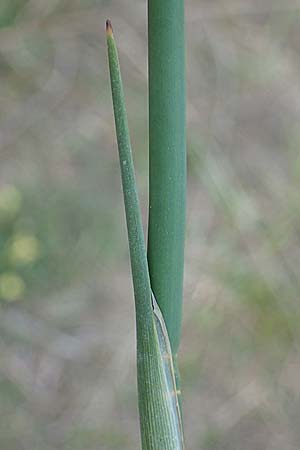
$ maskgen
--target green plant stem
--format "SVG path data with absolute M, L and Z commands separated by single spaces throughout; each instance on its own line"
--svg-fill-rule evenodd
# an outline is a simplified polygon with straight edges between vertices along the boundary
M 150 187 L 148 245 L 148 261 L 152 288 L 165 320 L 174 357 L 176 359 L 181 333 L 183 273 L 184 255 L 185 225 L 186 167 L 185 104 L 184 0 L 148 0 L 149 84 L 149 139 Z
M 136 185 L 125 103 L 117 50 L 114 39 L 111 24 L 107 21 L 107 36 L 108 54 L 113 102 L 121 172 L 130 254 L 135 300 L 137 336 L 137 370 L 140 424 L 143 450 L 183 450 L 183 435 L 176 391 L 176 385 L 170 345 L 163 319 L 151 291 L 150 280 L 140 210 Z

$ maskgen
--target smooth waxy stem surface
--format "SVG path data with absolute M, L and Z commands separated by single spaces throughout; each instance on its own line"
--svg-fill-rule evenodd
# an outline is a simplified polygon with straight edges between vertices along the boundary
M 161 310 L 167 327 L 172 350 L 178 389 L 180 389 L 179 373 L 177 367 L 177 355 L 181 334 L 185 228 L 186 174 L 186 143 L 185 104 L 186 100 L 185 87 L 185 42 L 184 19 L 184 0 L 148 0 L 149 112 L 149 197 L 148 261 L 152 288 Z

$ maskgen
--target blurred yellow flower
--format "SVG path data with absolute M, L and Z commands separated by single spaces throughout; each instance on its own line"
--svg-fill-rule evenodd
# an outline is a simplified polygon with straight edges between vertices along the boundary
M 40 244 L 38 240 L 35 236 L 18 233 L 12 239 L 9 251 L 10 260 L 16 264 L 27 264 L 35 262 L 38 258 L 40 254 Z
M 0 189 L 0 219 L 9 220 L 13 219 L 19 211 L 21 206 L 22 198 L 20 191 L 17 190 L 15 186 L 11 185 L 6 185 Z
M 0 296 L 3 300 L 8 301 L 15 301 L 21 298 L 25 291 L 25 284 L 21 277 L 14 273 L 10 272 L 5 272 L 0 275 Z

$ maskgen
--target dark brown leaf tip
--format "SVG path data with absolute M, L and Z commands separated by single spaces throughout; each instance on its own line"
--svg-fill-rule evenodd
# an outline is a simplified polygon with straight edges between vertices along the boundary
M 111 21 L 108 18 L 106 21 L 106 31 L 107 35 L 111 35 L 113 34 L 113 30 Z

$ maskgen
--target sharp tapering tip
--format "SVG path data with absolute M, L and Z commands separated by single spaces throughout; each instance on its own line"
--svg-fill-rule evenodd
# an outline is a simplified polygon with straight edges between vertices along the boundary
M 113 33 L 112 23 L 111 23 L 110 19 L 107 19 L 106 22 L 106 31 L 107 35 L 112 35 Z

